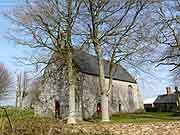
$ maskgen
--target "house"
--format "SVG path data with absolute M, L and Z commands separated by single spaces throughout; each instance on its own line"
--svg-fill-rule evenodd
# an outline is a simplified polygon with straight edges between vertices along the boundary
M 174 92 L 172 92 L 170 87 L 167 87 L 166 90 L 166 94 L 160 95 L 158 96 L 154 103 L 154 107 L 155 107 L 157 111 L 164 112 L 176 112 L 178 109 L 178 91 Z
M 98 75 L 99 74 L 97 57 L 89 54 L 85 52 L 77 50 L 73 50 L 73 60 L 76 82 L 76 115 L 78 119 L 86 118 L 90 118 L 97 115 L 99 110 L 101 111 L 101 95 L 98 80 L 99 82 Z M 59 59 L 55 63 L 51 64 L 46 70 L 44 74 L 44 78 L 42 82 L 41 91 L 39 98 L 39 102 L 35 106 L 35 112 L 43 116 L 48 116 L 54 114 L 54 97 L 59 96 L 61 116 L 65 118 L 68 116 L 69 109 L 68 102 L 68 86 L 65 67 L 62 59 L 56 57 L 58 56 L 53 56 L 53 59 Z M 111 114 L 122 112 L 135 112 L 143 109 L 143 103 L 137 83 L 135 79 L 120 65 L 116 65 L 113 74 L 113 86 L 109 101 L 110 105 L 110 110 L 109 110 Z M 109 61 L 104 60 L 104 67 L 106 80 L 105 81 L 107 88 L 109 77 L 108 73 L 109 69 Z
M 155 111 L 154 106 L 154 102 L 156 99 L 156 97 L 151 97 L 153 98 L 148 98 L 144 100 L 144 108 L 146 112 L 150 112 Z

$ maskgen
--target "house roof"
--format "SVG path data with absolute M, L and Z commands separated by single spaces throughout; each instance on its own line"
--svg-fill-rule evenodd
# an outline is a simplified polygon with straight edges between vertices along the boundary
M 159 95 L 155 101 L 154 104 L 158 104 L 167 103 L 177 103 L 177 95 L 173 93 L 173 94 L 166 95 L 168 94 L 164 95 Z
M 79 50 L 75 50 L 74 52 L 73 50 L 73 61 L 79 66 L 79 70 L 84 73 L 94 75 L 99 75 L 99 70 L 98 66 L 99 67 L 97 59 L 97 57 L 85 52 Z M 126 81 L 129 82 L 136 83 L 136 81 L 121 65 L 117 64 L 116 63 L 113 73 L 113 79 L 116 80 Z M 105 60 L 104 59 L 104 63 L 105 77 L 108 78 L 109 78 L 109 61 Z
M 157 97 L 151 97 L 153 98 L 148 98 L 144 100 L 144 104 L 153 104 Z

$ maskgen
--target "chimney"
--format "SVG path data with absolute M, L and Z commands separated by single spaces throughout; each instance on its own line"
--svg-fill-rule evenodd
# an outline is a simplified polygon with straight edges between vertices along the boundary
M 166 92 L 167 96 L 169 93 L 169 89 L 170 88 L 166 87 Z
M 170 87 L 166 87 L 166 93 L 167 95 L 172 94 L 171 92 L 171 88 Z

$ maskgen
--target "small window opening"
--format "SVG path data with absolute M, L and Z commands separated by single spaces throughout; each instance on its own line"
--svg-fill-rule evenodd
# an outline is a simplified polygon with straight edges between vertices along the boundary
M 119 112 L 121 112 L 121 104 L 119 104 Z
M 132 85 L 127 85 L 129 86 L 127 87 L 132 89 L 133 88 Z

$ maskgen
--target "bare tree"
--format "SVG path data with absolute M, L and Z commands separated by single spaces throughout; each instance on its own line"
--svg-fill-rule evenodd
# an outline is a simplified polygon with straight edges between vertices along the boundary
M 31 106 L 29 107 L 33 108 L 33 105 L 37 102 L 39 101 L 39 97 L 41 90 L 40 92 L 41 78 L 37 78 L 33 80 L 31 84 L 31 87 L 29 92 L 31 99 Z
M 109 108 L 108 104 L 109 94 L 112 88 L 112 79 L 113 65 L 124 59 L 130 55 L 135 53 L 134 48 L 138 49 L 138 44 L 130 47 L 131 43 L 126 41 L 131 39 L 135 40 L 133 33 L 136 31 L 136 20 L 148 2 L 141 0 L 102 0 L 83 0 L 83 4 L 81 0 L 39 0 L 31 0 L 18 10 L 16 10 L 10 18 L 14 24 L 13 30 L 15 29 L 10 36 L 11 39 L 15 41 L 20 45 L 27 46 L 34 49 L 37 53 L 33 56 L 34 60 L 31 64 L 39 65 L 40 64 L 44 64 L 47 66 L 55 61 L 49 61 L 49 59 L 36 58 L 35 56 L 48 56 L 56 53 L 59 57 L 63 59 L 67 67 L 67 73 L 69 85 L 69 110 L 70 110 L 68 123 L 75 123 L 75 84 L 73 75 L 74 75 L 72 59 L 73 48 L 77 47 L 77 43 L 83 43 L 83 47 L 87 48 L 87 42 L 95 51 L 99 66 L 99 79 L 102 98 L 102 121 L 109 121 Z M 110 80 L 108 89 L 105 88 L 104 61 L 105 56 L 110 59 L 110 70 L 109 72 Z M 126 46 L 121 49 L 121 46 L 126 43 Z M 126 53 L 120 53 L 123 51 L 130 50 Z M 128 38 L 129 35 L 133 36 L 132 38 Z M 81 9 L 82 4 L 85 8 Z M 80 19 L 78 14 L 82 15 Z
M 9 89 L 12 83 L 10 74 L 7 68 L 2 64 L 0 64 L 0 100 L 1 98 L 1 97 L 5 95 L 6 93 L 7 95 L 8 87 Z
M 156 66 L 162 65 L 166 65 L 170 66 L 171 69 L 170 70 L 172 73 L 174 77 L 174 82 L 175 80 L 176 84 L 179 82 L 180 74 L 180 42 L 179 38 L 180 34 L 180 15 L 179 17 L 180 9 L 180 1 L 178 0 L 167 2 L 169 1 L 162 1 L 159 9 L 156 15 L 155 22 L 156 27 L 155 40 L 157 43 L 155 44 L 158 44 L 158 47 L 156 52 L 159 52 L 159 55 L 156 56 L 153 61 L 159 64 Z
M 21 7 L 15 11 L 9 18 L 13 22 L 14 26 L 9 37 L 17 43 L 18 45 L 27 46 L 36 50 L 34 55 L 32 64 L 38 65 L 41 64 L 45 65 L 45 67 L 54 62 L 55 61 L 49 61 L 49 58 L 40 59 L 34 56 L 37 56 L 49 56 L 53 54 L 57 54 L 61 58 L 63 59 L 67 67 L 67 73 L 69 85 L 69 116 L 68 123 L 76 123 L 75 114 L 75 87 L 73 75 L 74 75 L 72 59 L 72 49 L 74 45 L 72 41 L 73 37 L 74 26 L 80 9 L 81 1 L 79 0 L 61 0 L 63 1 L 57 0 L 30 0 Z
M 90 41 L 96 53 L 99 66 L 99 79 L 101 92 L 102 96 L 101 100 L 102 106 L 102 121 L 109 121 L 109 108 L 108 104 L 109 94 L 111 93 L 112 85 L 112 75 L 116 64 L 130 56 L 138 51 L 144 47 L 140 46 L 136 40 L 137 36 L 137 28 L 138 30 L 137 19 L 140 23 L 139 17 L 144 9 L 151 3 L 150 1 L 134 0 L 124 0 L 120 1 L 116 0 L 112 1 L 108 0 L 84 0 L 86 7 L 87 7 L 86 22 L 90 37 L 89 36 Z M 109 84 L 108 88 L 105 88 L 105 83 L 104 58 L 108 58 L 110 60 L 109 67 Z
M 113 30 L 115 34 L 108 37 L 109 36 L 106 37 L 104 50 L 105 54 L 105 57 L 109 59 L 109 74 L 110 78 L 108 87 L 107 94 L 110 94 L 112 87 L 112 75 L 116 68 L 116 64 L 121 64 L 129 69 L 134 72 L 137 76 L 142 74 L 141 73 L 149 75 L 152 77 L 153 76 L 150 72 L 145 69 L 146 68 L 152 65 L 150 62 L 151 53 L 155 51 L 156 47 L 155 43 L 157 43 L 153 40 L 154 32 L 154 20 L 152 20 L 156 17 L 155 15 L 157 12 L 157 8 L 159 8 L 160 1 L 158 0 L 146 0 L 148 1 L 141 0 L 138 0 L 134 1 L 123 1 L 129 3 L 130 8 L 124 7 L 128 9 L 123 12 L 122 10 L 119 14 L 123 17 L 121 17 L 121 24 L 116 27 L 117 28 Z
M 28 88 L 28 84 L 29 80 L 27 74 L 27 72 L 22 72 L 24 73 L 19 73 L 17 76 L 17 81 L 16 96 L 16 107 L 22 107 L 22 105 L 24 98 L 26 95 Z

